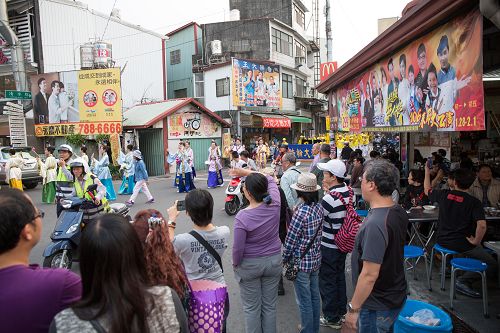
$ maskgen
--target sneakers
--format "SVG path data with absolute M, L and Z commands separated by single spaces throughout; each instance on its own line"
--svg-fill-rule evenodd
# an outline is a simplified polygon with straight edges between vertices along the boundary
M 153 197 L 152 199 L 147 201 L 146 203 L 150 204 L 155 203 L 155 199 Z
M 330 320 L 327 318 L 323 316 L 321 316 L 320 319 L 320 325 L 325 327 L 329 327 L 337 330 L 342 328 L 342 321 L 341 319 L 337 321 Z
M 469 297 L 476 298 L 481 298 L 481 294 L 478 292 L 472 289 L 471 287 L 464 283 L 459 281 L 456 281 L 456 290 L 457 292 Z
M 130 206 L 134 205 L 134 202 L 130 200 L 129 200 L 125 202 L 126 206 Z

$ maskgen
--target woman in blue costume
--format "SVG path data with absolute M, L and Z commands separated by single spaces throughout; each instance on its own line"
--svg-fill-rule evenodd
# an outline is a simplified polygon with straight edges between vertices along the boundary
M 168 156 L 167 163 L 176 163 L 176 174 L 175 181 L 174 185 L 178 188 L 178 193 L 188 192 L 195 189 L 191 174 L 191 168 L 189 164 L 189 157 L 185 150 L 185 143 L 180 141 L 178 150 L 175 154 L 171 154 L 167 151 Z
M 134 176 L 133 153 L 133 145 L 129 144 L 127 147 L 127 154 L 124 156 L 122 161 L 119 161 L 121 166 L 120 169 L 123 170 L 123 180 L 119 190 L 119 195 L 129 195 L 133 193 L 133 189 L 135 185 Z
M 209 170 L 207 184 L 208 188 L 214 188 L 218 186 L 223 186 L 222 168 L 220 160 L 221 156 L 221 153 L 219 148 L 214 140 L 211 141 L 211 146 L 208 150 L 208 161 L 205 163 L 209 165 Z
M 109 166 L 112 162 L 111 153 L 111 148 L 106 145 L 100 145 L 99 151 L 100 153 L 100 160 L 93 158 L 92 162 L 93 166 L 93 170 L 94 174 L 98 177 L 101 182 L 106 188 L 106 199 L 112 201 L 116 200 L 116 194 L 113 187 L 112 178 Z
M 194 161 L 194 152 L 192 148 L 190 146 L 190 141 L 188 140 L 185 141 L 186 153 L 188 155 L 190 167 L 191 167 L 191 175 L 193 180 L 193 182 L 196 177 L 196 173 Z

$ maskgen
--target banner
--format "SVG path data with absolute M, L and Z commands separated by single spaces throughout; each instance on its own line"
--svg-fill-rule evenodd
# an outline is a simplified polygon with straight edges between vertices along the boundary
M 219 123 L 204 113 L 199 111 L 184 111 L 182 112 L 178 112 L 168 117 L 168 137 L 171 139 L 176 138 L 180 139 L 189 138 L 221 138 L 221 127 Z
M 279 65 L 271 65 L 232 58 L 232 84 L 233 106 L 264 107 L 281 109 L 282 103 L 282 96 L 280 86 L 280 69 Z
M 358 132 L 362 130 L 367 131 L 476 131 L 485 129 L 485 115 L 482 77 L 483 73 L 482 52 L 482 16 L 478 9 L 467 14 L 460 16 L 436 29 L 431 33 L 413 42 L 403 49 L 382 60 L 348 83 L 336 90 L 336 102 L 339 113 L 338 130 Z
M 36 136 L 61 136 L 72 134 L 92 135 L 99 134 L 117 134 L 122 132 L 122 106 L 120 76 L 120 68 L 86 70 L 40 74 L 31 76 L 31 90 L 33 98 L 33 110 Z
M 293 152 L 294 153 L 296 158 L 299 159 L 312 159 L 315 157 L 312 153 L 312 149 L 313 145 L 311 144 L 289 144 L 289 152 Z

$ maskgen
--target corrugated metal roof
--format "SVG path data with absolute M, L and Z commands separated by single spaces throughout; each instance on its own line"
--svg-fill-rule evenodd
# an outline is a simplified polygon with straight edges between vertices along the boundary
M 168 112 L 170 109 L 175 108 L 182 104 L 186 102 L 186 99 L 175 99 L 154 103 L 149 103 L 145 104 L 137 105 L 125 111 L 123 115 L 124 119 L 123 125 L 124 127 L 135 126 L 142 126 L 148 123 L 162 114 Z

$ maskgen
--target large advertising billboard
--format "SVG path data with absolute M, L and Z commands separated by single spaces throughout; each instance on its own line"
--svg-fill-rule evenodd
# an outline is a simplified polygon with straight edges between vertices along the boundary
M 273 65 L 232 58 L 232 84 L 233 106 L 263 107 L 274 108 L 280 109 L 282 104 L 282 97 L 280 83 L 280 69 L 279 65 Z
M 485 118 L 482 76 L 483 72 L 482 55 L 482 16 L 478 9 L 458 17 L 438 28 L 429 34 L 413 42 L 403 49 L 382 60 L 336 91 L 336 101 L 339 114 L 338 128 L 342 131 L 451 131 L 473 131 L 485 129 Z
M 70 134 L 76 134 L 89 135 L 122 133 L 122 107 L 120 73 L 120 68 L 104 69 L 86 70 L 40 74 L 31 76 L 31 88 L 33 99 L 33 108 L 36 136 L 62 136 Z

